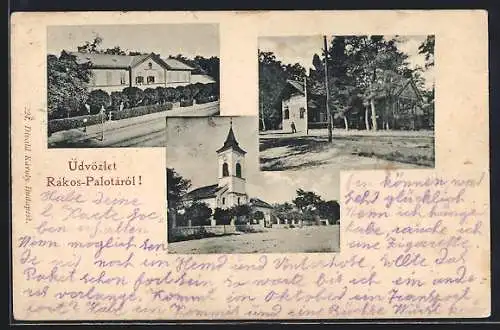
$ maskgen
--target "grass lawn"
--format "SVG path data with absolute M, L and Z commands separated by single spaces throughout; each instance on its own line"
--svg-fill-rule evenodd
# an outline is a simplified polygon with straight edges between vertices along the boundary
M 384 131 L 376 132 L 348 131 L 338 130 L 334 131 L 333 142 L 329 143 L 325 131 L 311 131 L 309 135 L 265 134 L 260 136 L 260 162 L 261 170 L 268 171 L 299 170 L 303 168 L 326 166 L 341 169 L 361 169 L 388 166 L 395 168 L 433 168 L 435 164 L 434 149 L 434 135 L 430 132 Z
M 266 232 L 258 233 L 247 233 L 236 235 L 223 236 L 178 242 L 168 244 L 168 253 L 195 254 L 224 253 L 307 253 L 340 252 L 339 224 L 331 226 L 313 226 L 300 228 L 282 229 L 268 228 Z

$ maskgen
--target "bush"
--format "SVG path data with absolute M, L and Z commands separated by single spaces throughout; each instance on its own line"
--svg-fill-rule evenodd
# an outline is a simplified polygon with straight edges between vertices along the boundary
M 49 135 L 56 132 L 65 130 L 74 129 L 86 126 L 97 124 L 102 122 L 103 118 L 106 119 L 106 114 L 97 114 L 95 115 L 87 115 L 60 119 L 48 120 L 48 131 Z M 85 118 L 87 120 L 85 123 Z
M 181 100 L 180 103 L 180 107 L 185 107 L 192 106 L 193 104 L 193 99 L 189 99 L 191 100 Z
M 143 102 L 144 105 L 153 105 L 158 103 L 159 101 L 158 91 L 156 89 L 148 88 L 144 90 L 144 97 L 145 95 Z
M 196 103 L 199 104 L 203 104 L 211 102 L 211 101 L 210 97 L 200 97 L 196 98 Z
M 142 101 L 144 99 L 145 95 L 144 91 L 137 87 L 127 87 L 123 89 L 123 94 L 125 94 L 128 98 L 130 107 L 134 107 L 139 105 Z
M 111 98 L 109 94 L 103 90 L 97 89 L 99 90 L 94 90 L 90 92 L 89 96 L 86 103 L 90 106 L 90 113 L 93 114 L 98 114 L 101 110 L 102 107 L 106 108 L 110 106 L 111 104 Z
M 120 104 L 123 102 L 125 108 L 127 107 L 128 99 L 126 95 L 122 92 L 112 92 L 111 95 L 111 110 L 114 111 L 119 111 L 120 109 Z
M 160 105 L 154 105 L 142 106 L 126 109 L 122 111 L 117 112 L 113 112 L 111 116 L 111 120 L 118 120 L 135 117 L 146 115 L 148 114 L 171 110 L 173 107 L 172 103 L 168 103 Z

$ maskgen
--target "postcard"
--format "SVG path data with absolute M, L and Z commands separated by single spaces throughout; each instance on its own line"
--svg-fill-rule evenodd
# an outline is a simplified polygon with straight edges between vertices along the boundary
M 157 320 L 298 320 L 486 318 L 491 312 L 487 12 L 478 10 L 385 11 L 141 12 L 85 12 L 15 13 L 11 19 L 12 235 L 12 317 L 16 321 Z

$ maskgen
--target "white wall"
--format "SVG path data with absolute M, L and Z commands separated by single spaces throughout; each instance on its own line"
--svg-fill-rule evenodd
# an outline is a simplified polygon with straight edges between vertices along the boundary
M 292 132 L 290 124 L 294 122 L 297 132 L 306 132 L 307 128 L 307 112 L 306 99 L 304 95 L 298 94 L 299 95 L 294 95 L 289 98 L 282 101 L 282 112 L 283 118 L 282 122 L 284 131 Z M 289 111 L 289 119 L 285 119 L 284 113 L 287 106 Z M 300 118 L 300 110 L 302 107 L 305 111 L 304 112 L 303 118 Z

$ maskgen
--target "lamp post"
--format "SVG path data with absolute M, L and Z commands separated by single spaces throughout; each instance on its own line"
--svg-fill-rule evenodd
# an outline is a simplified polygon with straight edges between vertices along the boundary
M 103 105 L 102 104 L 100 112 L 101 116 L 101 132 L 100 141 L 103 141 L 104 139 L 104 133 L 105 115 L 105 110 Z

